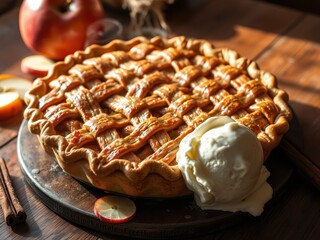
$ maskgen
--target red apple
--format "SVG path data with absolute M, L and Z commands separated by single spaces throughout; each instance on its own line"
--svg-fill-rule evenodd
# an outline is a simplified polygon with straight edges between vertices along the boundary
M 60 60 L 77 50 L 83 49 L 85 44 L 87 27 L 94 22 L 105 17 L 105 15 L 103 7 L 99 0 L 24 0 L 21 6 L 19 16 L 19 22 L 20 32 L 23 40 L 28 47 L 39 54 L 54 60 Z

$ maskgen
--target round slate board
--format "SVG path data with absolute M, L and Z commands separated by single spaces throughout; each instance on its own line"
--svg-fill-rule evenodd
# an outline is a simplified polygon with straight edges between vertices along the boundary
M 137 207 L 137 212 L 135 218 L 128 223 L 118 224 L 112 224 L 101 221 L 93 214 L 93 206 L 96 199 L 107 194 L 104 192 L 82 183 L 76 180 L 61 170 L 54 158 L 44 152 L 40 145 L 36 136 L 30 133 L 27 128 L 27 122 L 23 120 L 18 137 L 18 154 L 21 168 L 26 180 L 34 191 L 40 198 L 46 206 L 61 216 L 74 223 L 100 232 L 130 237 L 154 239 L 175 238 L 191 237 L 225 228 L 251 216 L 245 213 L 234 213 L 219 211 L 203 211 L 196 205 L 192 197 L 187 197 L 171 199 L 157 199 L 135 198 L 133 199 Z M 274 190 L 274 197 L 281 192 L 285 184 L 293 173 L 293 169 L 281 149 L 275 149 L 270 156 L 266 165 L 271 174 L 268 180 Z M 266 204 L 266 211 L 272 204 L 272 200 Z

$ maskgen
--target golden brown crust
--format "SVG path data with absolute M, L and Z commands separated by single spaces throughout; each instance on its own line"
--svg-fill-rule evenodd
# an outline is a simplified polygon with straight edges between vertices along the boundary
M 274 147 L 278 145 L 283 135 L 288 129 L 288 123 L 292 115 L 287 103 L 288 97 L 284 91 L 277 88 L 277 81 L 273 75 L 260 70 L 255 62 L 239 56 L 236 52 L 229 49 L 217 49 L 208 41 L 176 37 L 168 40 L 158 37 L 149 40 L 141 37 L 127 41 L 116 40 L 105 46 L 92 46 L 83 51 L 79 51 L 66 57 L 64 61 L 56 64 L 46 77 L 35 80 L 34 86 L 25 96 L 27 107 L 25 114 L 31 132 L 38 135 L 43 148 L 49 153 L 55 156 L 61 167 L 72 176 L 102 189 L 137 196 L 171 197 L 189 194 L 177 165 L 175 157 L 181 139 L 207 118 L 212 116 L 227 115 L 254 131 L 262 145 L 266 157 Z

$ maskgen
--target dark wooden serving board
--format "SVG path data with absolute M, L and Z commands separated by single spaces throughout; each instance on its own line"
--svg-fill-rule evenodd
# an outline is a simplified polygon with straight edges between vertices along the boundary
M 150 199 L 134 198 L 137 208 L 137 213 L 134 219 L 128 223 L 120 224 L 110 224 L 102 221 L 95 217 L 93 210 L 93 205 L 96 199 L 108 193 L 104 192 L 91 187 L 76 180 L 61 170 L 54 158 L 44 152 L 41 147 L 36 136 L 29 133 L 26 121 L 23 121 L 19 132 L 17 145 L 19 159 L 22 171 L 26 180 L 33 190 L 40 198 L 44 204 L 56 213 L 74 223 L 100 232 L 130 237 L 154 239 L 173 238 L 182 238 L 196 236 L 200 234 L 209 233 L 224 228 L 237 223 L 241 220 L 248 218 L 254 218 L 250 215 L 245 213 L 234 213 L 218 211 L 202 211 L 195 203 L 192 197 L 188 197 L 171 199 Z M 268 211 L 277 195 L 279 195 L 292 174 L 293 170 L 286 156 L 279 147 L 272 152 L 267 162 L 267 167 L 271 173 L 268 181 L 274 189 L 274 199 L 266 204 L 265 211 Z

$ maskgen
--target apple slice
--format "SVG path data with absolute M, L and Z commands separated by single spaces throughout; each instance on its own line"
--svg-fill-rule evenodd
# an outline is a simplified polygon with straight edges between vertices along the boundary
M 47 75 L 50 68 L 54 65 L 54 61 L 51 60 L 43 56 L 39 55 L 33 55 L 31 56 L 25 57 L 21 62 L 21 70 L 25 73 L 29 74 L 35 77 L 43 77 Z
M 136 210 L 136 205 L 131 199 L 119 196 L 105 196 L 96 200 L 94 204 L 94 212 L 96 216 L 100 219 L 109 223 L 123 223 L 129 221 L 135 216 Z
M 24 99 L 25 92 L 29 90 L 32 86 L 32 82 L 26 79 L 20 78 L 13 75 L 5 74 L 1 74 L 0 77 L 0 91 L 7 92 L 14 91 L 18 92 L 21 99 Z
M 0 120 L 6 120 L 16 115 L 22 111 L 23 107 L 23 105 L 19 95 L 18 92 L 1 92 L 0 95 Z

